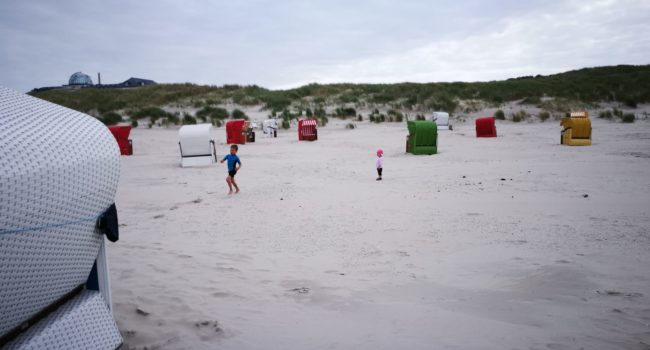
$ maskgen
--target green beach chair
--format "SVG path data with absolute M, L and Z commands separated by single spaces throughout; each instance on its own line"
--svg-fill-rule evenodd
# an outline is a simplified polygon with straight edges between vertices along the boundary
M 407 139 L 406 152 L 417 155 L 431 155 L 437 153 L 437 125 L 432 121 L 415 120 L 417 121 L 408 121 L 407 126 L 409 133 Z

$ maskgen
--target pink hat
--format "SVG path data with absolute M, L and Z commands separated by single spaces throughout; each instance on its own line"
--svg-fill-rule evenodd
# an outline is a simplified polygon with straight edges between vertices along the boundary
M 382 149 L 378 149 L 376 153 L 377 153 L 377 156 L 379 156 L 383 155 L 383 151 Z

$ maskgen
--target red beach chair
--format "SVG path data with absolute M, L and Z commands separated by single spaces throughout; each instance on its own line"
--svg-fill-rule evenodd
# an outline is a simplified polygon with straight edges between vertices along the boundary
M 132 155 L 133 153 L 132 141 L 129 136 L 131 130 L 131 126 L 108 126 L 109 129 L 115 138 L 119 146 L 121 155 Z
M 247 140 L 248 121 L 241 119 L 238 120 L 232 120 L 227 122 L 226 124 L 227 144 L 245 144 Z
M 482 117 L 475 120 L 476 126 L 476 137 L 497 137 L 496 127 L 495 122 L 495 117 Z
M 317 132 L 317 121 L 312 119 L 308 119 L 304 120 L 298 120 L 298 139 L 301 141 L 314 141 L 318 139 Z

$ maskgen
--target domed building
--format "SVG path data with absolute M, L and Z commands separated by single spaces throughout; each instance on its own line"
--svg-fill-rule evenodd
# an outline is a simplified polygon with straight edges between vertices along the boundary
M 73 74 L 72 74 L 69 80 L 69 85 L 74 86 L 86 86 L 93 85 L 91 78 L 87 75 L 81 72 L 77 72 Z

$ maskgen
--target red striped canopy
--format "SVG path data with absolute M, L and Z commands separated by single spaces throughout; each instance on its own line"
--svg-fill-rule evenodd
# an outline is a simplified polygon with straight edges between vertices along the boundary
M 304 140 L 313 141 L 317 139 L 317 121 L 313 119 L 298 120 L 298 134 L 299 140 Z

